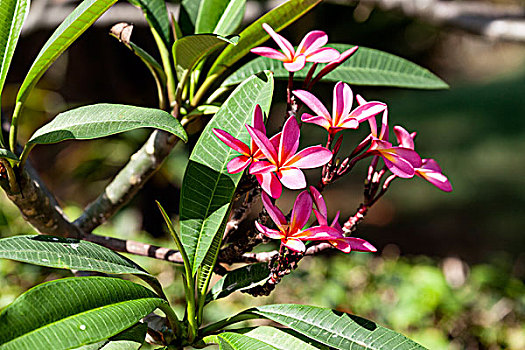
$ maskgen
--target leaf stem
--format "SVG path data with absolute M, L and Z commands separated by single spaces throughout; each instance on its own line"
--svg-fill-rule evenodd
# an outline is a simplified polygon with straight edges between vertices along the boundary
M 34 144 L 26 144 L 23 149 L 22 153 L 20 157 L 19 168 L 22 169 L 28 157 L 30 152 L 33 148 L 36 145 Z
M 204 95 L 210 87 L 219 76 L 219 74 L 214 74 L 212 75 L 207 77 L 203 83 L 197 91 L 192 101 L 191 100 L 191 104 L 192 108 L 197 106 Z
M 259 315 L 253 314 L 248 311 L 244 311 L 244 312 L 217 322 L 207 326 L 203 328 L 199 332 L 201 336 L 205 336 L 219 330 L 221 330 L 226 327 L 235 323 L 241 322 L 247 320 L 253 319 L 257 319 L 261 318 Z
M 9 136 L 9 142 L 10 148 L 13 153 L 15 153 L 16 143 L 18 128 L 18 118 L 20 114 L 22 109 L 23 103 L 22 101 L 18 101 L 15 106 L 15 107 L 12 118 Z
M 151 31 L 158 47 L 166 77 L 167 81 L 167 86 L 168 98 L 171 103 L 175 101 L 175 93 L 176 89 L 175 78 L 173 72 L 171 60 L 169 51 L 166 46 L 162 39 L 156 30 L 151 26 Z

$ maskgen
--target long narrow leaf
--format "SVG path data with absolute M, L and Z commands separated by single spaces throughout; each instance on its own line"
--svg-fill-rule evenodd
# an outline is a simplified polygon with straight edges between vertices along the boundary
M 29 11 L 29 0 L 0 0 L 0 95 L 1 95 L 4 85 L 7 73 L 19 38 L 23 23 Z
M 132 4 L 137 7 L 141 8 L 149 25 L 154 28 L 161 37 L 166 47 L 169 47 L 171 42 L 171 29 L 170 22 L 166 6 L 166 2 L 163 0 L 127 0 Z
M 249 52 L 250 49 L 261 44 L 270 37 L 262 28 L 262 23 L 267 23 L 276 31 L 280 31 L 295 21 L 318 4 L 322 0 L 290 0 L 275 8 L 260 18 L 245 29 L 239 34 L 240 38 L 239 43 L 235 46 L 227 47 L 218 57 L 210 69 L 208 76 L 216 76 L 230 67 Z
M 104 340 L 130 327 L 165 302 L 151 291 L 144 287 L 125 280 L 105 277 L 83 277 L 79 278 L 68 278 L 45 283 L 33 288 L 21 296 L 0 313 L 0 350 L 31 349 L 67 349 Z
M 146 271 L 129 259 L 109 249 L 90 242 L 69 238 L 64 238 L 42 235 L 25 235 L 0 239 L 0 258 L 4 258 L 48 267 L 89 271 L 94 271 L 111 274 L 129 274 L 150 275 Z
M 234 292 L 250 288 L 264 282 L 269 278 L 270 272 L 267 263 L 261 263 L 257 264 L 251 264 L 234 270 L 229 272 L 214 285 L 206 298 L 206 302 L 223 298 Z
M 270 106 L 273 89 L 273 78 L 269 72 L 263 75 L 253 76 L 237 87 L 203 131 L 190 157 L 190 161 L 185 172 L 181 194 L 181 209 L 180 213 L 181 231 L 181 239 L 184 245 L 194 274 L 202 263 L 223 220 L 226 215 L 241 174 L 228 174 L 226 167 L 227 163 L 238 154 L 215 137 L 212 131 L 213 127 L 222 129 L 246 143 L 249 137 L 244 125 L 251 122 L 254 109 L 256 104 L 261 105 L 263 111 L 268 112 Z
M 29 93 L 36 83 L 51 64 L 97 19 L 118 0 L 84 0 L 61 24 L 55 31 L 45 44 L 36 58 L 21 86 L 18 93 L 16 101 L 24 101 Z
M 175 60 L 176 69 L 178 81 L 182 81 L 184 78 L 193 67 L 203 59 L 227 43 L 233 44 L 236 42 L 224 37 L 211 34 L 202 34 L 198 35 L 193 35 L 184 37 L 176 41 L 173 47 L 173 56 Z
M 329 309 L 311 306 L 291 304 L 279 304 L 257 307 L 249 310 L 247 312 L 264 317 L 288 327 L 314 340 L 333 348 L 343 350 L 354 349 L 390 349 L 403 350 L 426 349 L 420 345 L 402 335 L 363 318 Z
M 195 33 L 213 33 L 221 35 L 229 35 L 233 33 L 235 29 L 239 26 L 243 18 L 246 0 L 201 0 L 198 14 L 196 20 L 196 24 Z
M 195 30 L 195 25 L 199 10 L 201 0 L 182 0 L 181 3 L 179 17 L 179 21 L 180 27 L 184 35 L 194 34 Z
M 260 349 L 271 350 L 315 350 L 318 348 L 279 329 L 277 328 L 264 326 L 252 329 L 224 332 L 214 336 L 206 337 L 204 341 L 218 343 L 221 350 L 225 349 L 242 350 Z
M 109 104 L 97 104 L 82 107 L 65 112 L 58 115 L 49 123 L 37 130 L 32 136 L 28 142 L 29 145 L 36 144 L 47 144 L 59 142 L 70 139 L 74 139 L 78 140 L 99 138 L 144 127 L 160 129 L 172 133 L 184 141 L 187 142 L 187 135 L 180 122 L 168 113 L 158 109 L 147 108 L 123 105 Z
M 340 66 L 322 78 L 322 81 L 335 82 L 340 81 L 355 85 L 384 86 L 425 89 L 443 89 L 449 87 L 445 82 L 428 70 L 400 57 L 381 51 L 364 47 L 360 47 L 355 54 Z M 289 73 L 283 66 L 282 62 L 264 57 L 259 57 L 247 63 L 227 78 L 222 85 L 226 86 L 237 84 L 253 74 L 266 70 L 273 71 L 276 79 L 288 79 Z M 303 81 L 312 64 L 308 63 L 304 68 L 294 74 L 294 79 Z M 353 47 L 353 45 L 341 44 L 330 44 L 329 46 L 342 52 Z M 319 64 L 318 71 L 326 65 Z
M 75 350 L 138 350 L 143 345 L 147 331 L 148 326 L 144 323 L 138 323 L 130 328 L 106 340 L 105 340 L 76 348 Z

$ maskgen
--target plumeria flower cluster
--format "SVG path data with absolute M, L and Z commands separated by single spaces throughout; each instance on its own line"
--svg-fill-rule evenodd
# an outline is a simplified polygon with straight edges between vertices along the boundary
M 240 154 L 228 163 L 227 170 L 231 173 L 238 173 L 248 169 L 248 173 L 255 176 L 263 191 L 262 196 L 263 205 L 276 227 L 272 229 L 256 221 L 257 230 L 269 238 L 281 240 L 281 246 L 298 253 L 304 253 L 306 249 L 305 241 L 318 241 L 325 242 L 346 253 L 353 251 L 375 252 L 376 248 L 363 239 L 345 236 L 352 230 L 346 227 L 359 221 L 368 208 L 360 208 L 357 214 L 346 222 L 343 229 L 339 223 L 339 211 L 331 223 L 328 222 L 328 211 L 324 200 L 319 190 L 339 177 L 349 172 L 356 163 L 368 157 L 372 157 L 365 189 L 365 205 L 372 205 L 384 192 L 394 177 L 407 178 L 419 176 L 444 191 L 451 191 L 452 187 L 435 160 L 421 158 L 414 148 L 415 133 L 410 133 L 400 126 L 395 126 L 394 130 L 398 143 L 397 147 L 389 142 L 388 108 L 385 103 L 377 101 L 368 102 L 360 95 L 355 96 L 357 104 L 354 109 L 354 95 L 350 86 L 340 81 L 334 86 L 331 113 L 319 99 L 309 91 L 317 81 L 351 57 L 356 52 L 357 46 L 342 53 L 325 46 L 329 40 L 323 31 L 313 31 L 307 34 L 296 49 L 285 38 L 278 34 L 268 24 L 263 24 L 263 28 L 277 44 L 282 51 L 267 47 L 252 48 L 253 53 L 282 61 L 291 76 L 305 67 L 306 62 L 314 62 L 303 85 L 303 89 L 293 91 L 289 79 L 288 94 L 310 109 L 313 113 L 303 113 L 300 118 L 303 123 L 316 124 L 327 131 L 327 142 L 325 147 L 318 145 L 305 148 L 299 151 L 300 127 L 293 113 L 285 122 L 282 131 L 271 137 L 267 137 L 261 108 L 257 105 L 254 111 L 251 125 L 245 125 L 251 138 L 249 146 L 223 130 L 213 129 L 214 133 L 220 140 Z M 289 220 L 274 203 L 282 195 L 282 186 L 294 190 L 307 188 L 307 183 L 302 169 L 323 167 L 322 178 L 318 189 L 312 186 L 297 196 Z M 370 134 L 343 160 L 335 159 L 341 147 L 343 130 L 359 128 L 363 122 L 369 122 Z M 392 174 L 384 181 L 382 191 L 376 196 L 382 177 L 388 169 Z M 318 63 L 327 63 L 313 80 L 312 76 Z M 307 226 L 313 212 L 317 225 Z M 383 169 L 376 170 L 380 159 L 385 163 Z M 376 116 L 381 116 L 381 129 L 378 130 Z M 336 134 L 341 134 L 333 146 Z

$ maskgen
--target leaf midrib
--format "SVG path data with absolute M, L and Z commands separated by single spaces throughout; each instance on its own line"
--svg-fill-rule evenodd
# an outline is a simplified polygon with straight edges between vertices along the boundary
M 109 265 L 116 266 L 125 267 L 125 265 L 120 265 L 116 263 L 109 263 L 103 260 L 96 259 L 92 258 L 86 258 L 86 260 L 90 260 L 90 261 L 107 263 Z M 139 274 L 144 275 L 151 276 L 149 273 L 138 270 L 137 271 L 139 272 L 128 272 L 126 273 L 135 274 Z M 26 249 L 28 250 L 23 250 L 20 252 L 35 253 L 41 253 L 43 252 L 38 250 Z M 79 258 L 79 256 L 77 255 L 65 253 L 64 256 L 73 257 Z M 0 250 L 0 253 L 8 253 L 11 251 L 5 250 Z M 33 264 L 44 266 L 48 266 L 39 264 L 36 262 L 32 262 L 32 265 Z M 98 271 L 108 273 L 115 273 L 113 272 L 96 270 Z M 83 269 L 87 269 L 86 267 L 82 267 Z

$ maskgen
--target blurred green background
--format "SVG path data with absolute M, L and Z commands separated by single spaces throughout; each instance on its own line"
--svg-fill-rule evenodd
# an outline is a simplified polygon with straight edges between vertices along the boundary
M 398 124 L 417 132 L 416 149 L 423 157 L 436 158 L 451 181 L 455 191 L 447 195 L 420 179 L 396 180 L 387 194 L 370 212 L 356 234 L 372 242 L 380 251 L 376 254 L 336 254 L 304 259 L 295 273 L 284 280 L 270 297 L 258 298 L 237 294 L 211 307 L 206 317 L 211 321 L 252 305 L 295 302 L 330 307 L 364 316 L 404 333 L 432 349 L 525 349 L 525 234 L 525 45 L 493 42 L 452 29 L 435 27 L 394 12 L 330 3 L 321 5 L 282 34 L 296 44 L 308 30 L 321 29 L 327 32 L 331 42 L 349 43 L 383 50 L 404 57 L 432 70 L 451 85 L 448 91 L 421 91 L 352 86 L 355 93 L 387 102 L 392 126 Z M 124 103 L 155 107 L 154 82 L 138 60 L 122 45 L 108 35 L 109 27 L 95 26 L 82 36 L 44 77 L 30 98 L 22 120 L 21 137 L 27 139 L 34 130 L 59 112 L 76 106 L 98 102 Z M 38 147 L 32 152 L 31 161 L 73 218 L 102 191 L 105 185 L 147 137 L 147 131 L 138 131 L 97 141 L 72 142 Z M 179 145 L 158 174 L 154 176 L 139 195 L 109 223 L 94 231 L 99 234 L 169 245 L 153 200 L 159 200 L 173 216 L 177 216 L 179 191 L 189 149 Z M 43 281 L 65 276 L 65 272 L 0 260 L 0 309 L 25 290 Z M 29 32 L 20 40 L 2 103 L 4 121 L 10 115 L 17 88 L 43 43 L 52 32 L 52 27 Z M 363 164 L 348 177 L 326 190 L 325 197 L 332 214 L 341 209 L 343 217 L 353 214 L 362 199 Z M 165 262 L 133 257 L 136 261 L 157 274 L 176 302 L 182 300 L 179 269 Z M 33 232 L 3 194 L 0 199 L 0 233 L 2 237 Z M 285 85 L 282 81 L 276 86 L 274 119 L 269 131 L 275 131 L 281 120 Z M 145 27 L 137 23 L 132 40 L 156 55 L 150 35 Z M 303 143 L 310 145 L 323 140 L 319 128 L 307 125 L 304 129 Z M 347 131 L 344 147 L 350 148 L 366 134 L 366 127 L 358 132 Z M 332 83 L 316 87 L 315 93 L 331 102 Z M 292 198 L 284 198 L 280 203 L 286 208 Z

